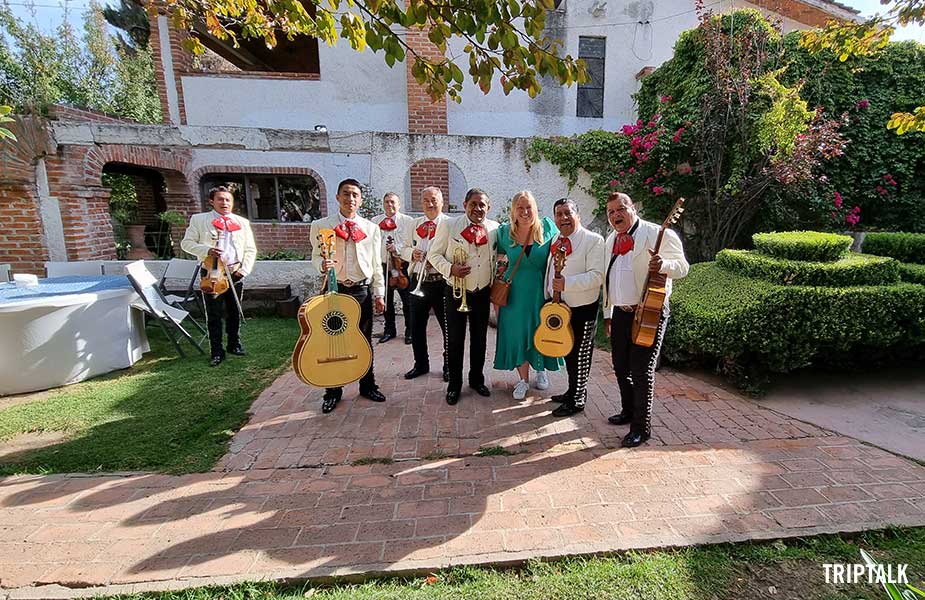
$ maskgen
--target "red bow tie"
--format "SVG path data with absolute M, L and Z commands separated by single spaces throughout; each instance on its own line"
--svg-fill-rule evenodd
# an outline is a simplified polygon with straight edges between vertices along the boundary
M 633 250 L 634 248 L 634 239 L 629 233 L 618 233 L 615 239 L 612 252 L 615 255 L 621 256 Z
M 461 232 L 462 237 L 468 242 L 477 246 L 485 245 L 488 241 L 487 231 L 484 226 L 476 224 L 471 224 Z
M 572 251 L 572 247 L 570 241 L 568 237 L 560 237 L 557 241 L 553 249 L 553 253 L 558 252 L 560 248 L 564 248 L 565 254 L 566 256 L 570 255 Z
M 380 230 L 390 231 L 395 230 L 397 226 L 394 219 L 391 217 L 385 217 L 379 224 Z
M 360 229 L 354 221 L 348 220 L 334 227 L 335 235 L 345 241 L 351 239 L 355 242 L 360 242 L 368 236 Z
M 241 229 L 241 225 L 236 222 L 229 216 L 220 216 L 212 221 L 213 226 L 217 229 L 232 232 L 237 231 Z
M 418 226 L 416 230 L 417 234 L 422 239 L 433 239 L 436 229 L 436 223 L 433 221 L 426 221 Z

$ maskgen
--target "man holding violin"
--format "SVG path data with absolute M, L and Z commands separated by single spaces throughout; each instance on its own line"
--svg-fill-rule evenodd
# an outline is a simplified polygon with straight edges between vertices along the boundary
M 217 366 L 224 360 L 226 353 L 222 343 L 222 323 L 224 315 L 227 335 L 227 352 L 239 356 L 246 355 L 240 340 L 240 309 L 239 304 L 243 290 L 243 281 L 253 268 L 257 253 L 255 242 L 248 220 L 233 213 L 234 197 L 230 188 L 223 185 L 209 189 L 209 202 L 214 210 L 193 215 L 181 244 L 181 249 L 203 261 L 212 256 L 221 261 L 234 284 L 221 294 L 203 293 L 211 350 L 210 366 Z
M 400 212 L 401 200 L 395 192 L 387 192 L 383 198 L 383 206 L 384 214 L 373 217 L 372 222 L 379 226 L 382 240 L 381 259 L 386 286 L 386 307 L 384 313 L 385 327 L 378 343 L 386 343 L 397 336 L 395 317 L 394 293 L 397 290 L 402 302 L 404 322 L 404 341 L 406 345 L 411 344 L 411 316 L 409 295 L 407 263 L 400 256 L 405 240 L 413 226 L 415 218 Z

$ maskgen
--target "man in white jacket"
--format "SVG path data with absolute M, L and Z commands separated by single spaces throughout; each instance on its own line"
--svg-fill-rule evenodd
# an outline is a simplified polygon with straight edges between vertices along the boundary
M 654 376 L 668 318 L 668 298 L 671 294 L 672 280 L 685 277 L 689 270 L 680 239 L 674 231 L 666 228 L 658 255 L 653 251 L 661 226 L 640 219 L 631 198 L 626 193 L 614 192 L 607 199 L 607 218 L 614 230 L 608 237 L 604 247 L 608 263 L 604 279 L 604 306 L 605 330 L 610 337 L 613 366 L 620 390 L 622 409 L 620 413 L 609 417 L 609 422 L 616 425 L 630 424 L 630 431 L 622 440 L 623 447 L 636 447 L 647 440 L 651 433 L 651 413 L 654 391 Z M 647 274 L 651 271 L 667 275 L 665 302 L 655 341 L 651 348 L 633 344 L 631 333 L 636 308 L 642 302 Z
M 586 399 L 586 387 L 591 364 L 597 318 L 600 307 L 600 292 L 604 274 L 604 237 L 583 227 L 577 203 L 568 198 L 562 198 L 554 203 L 554 217 L 559 233 L 551 242 L 545 282 L 546 297 L 551 298 L 556 291 L 560 292 L 562 300 L 571 310 L 571 327 L 574 339 L 573 349 L 565 358 L 568 380 L 567 392 L 552 397 L 552 401 L 562 403 L 551 413 L 557 417 L 568 417 L 584 410 Z M 561 249 L 565 252 L 566 261 L 560 277 L 555 277 L 554 256 Z
M 257 253 L 255 242 L 248 219 L 233 214 L 234 197 L 229 187 L 218 186 L 209 190 L 209 201 L 214 210 L 193 215 L 181 244 L 181 249 L 203 261 L 209 256 L 221 257 L 235 285 L 219 295 L 204 294 L 204 298 L 211 350 L 210 366 L 217 366 L 224 360 L 226 353 L 222 343 L 222 329 L 223 315 L 226 321 L 227 343 L 227 352 L 236 355 L 245 355 L 240 339 L 240 316 L 238 302 L 243 292 L 243 281 L 253 268 Z

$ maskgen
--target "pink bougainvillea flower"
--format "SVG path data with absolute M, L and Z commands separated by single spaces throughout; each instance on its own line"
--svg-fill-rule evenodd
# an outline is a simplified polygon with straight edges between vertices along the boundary
M 836 208 L 837 209 L 841 209 L 843 204 L 843 200 L 841 195 L 837 190 L 834 194 L 834 204 Z
M 856 103 L 855 108 L 858 109 L 866 109 L 870 106 L 870 102 L 868 99 L 864 98 L 865 99 L 861 99 Z
M 685 127 L 680 127 L 676 132 L 673 137 L 673 141 L 676 142 L 680 141 L 680 137 L 683 132 L 685 131 Z
M 656 195 L 660 195 L 664 192 L 664 188 L 660 186 L 655 186 L 652 188 L 652 192 Z
M 663 103 L 667 103 L 671 101 L 672 99 L 672 97 L 668 95 L 663 95 L 662 97 L 661 95 L 660 102 Z
M 619 181 L 615 179 L 613 179 L 609 181 L 609 186 L 611 187 L 615 187 L 619 185 Z

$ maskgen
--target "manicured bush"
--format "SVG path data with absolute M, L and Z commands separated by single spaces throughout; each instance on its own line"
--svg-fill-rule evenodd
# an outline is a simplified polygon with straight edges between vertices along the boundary
M 906 263 L 925 264 L 925 233 L 877 232 L 872 232 L 865 235 L 862 247 L 863 251 L 868 254 L 891 257 Z
M 912 264 L 900 263 L 899 268 L 900 276 L 902 281 L 910 283 L 916 283 L 925 285 L 925 264 Z
M 790 231 L 788 232 L 758 233 L 752 236 L 753 243 L 757 251 L 763 254 L 786 259 L 808 261 L 829 262 L 837 260 L 846 255 L 853 240 L 849 236 L 827 233 L 808 231 Z
M 851 253 L 835 262 L 816 262 L 788 260 L 744 250 L 723 250 L 716 256 L 716 264 L 723 269 L 743 276 L 756 278 L 780 285 L 795 285 L 841 287 L 864 285 L 885 285 L 900 282 L 899 263 L 892 258 Z
M 760 390 L 770 373 L 786 373 L 833 355 L 850 355 L 874 362 L 878 354 L 925 346 L 925 286 L 914 284 L 843 287 L 782 286 L 733 274 L 712 263 L 693 264 L 689 276 L 677 282 L 671 301 L 671 316 L 665 343 L 665 357 L 673 363 L 697 362 L 715 365 L 742 387 L 754 391 Z

